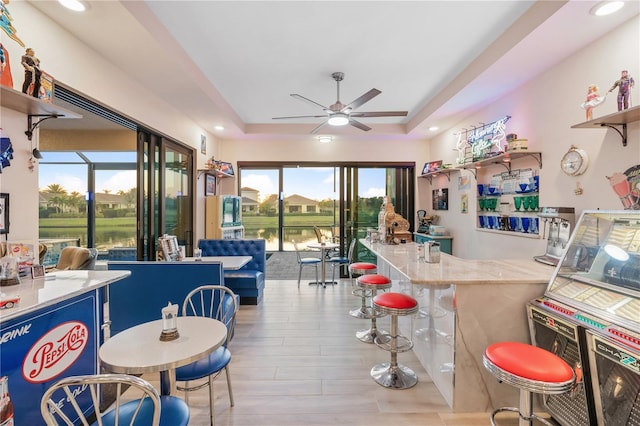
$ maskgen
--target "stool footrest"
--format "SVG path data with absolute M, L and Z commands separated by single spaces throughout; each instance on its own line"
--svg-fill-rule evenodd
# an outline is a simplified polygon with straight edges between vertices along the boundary
M 491 413 L 490 420 L 492 426 L 499 426 L 495 422 L 494 416 L 501 412 L 507 411 L 514 412 L 518 413 L 519 417 L 524 420 L 530 422 L 533 420 L 537 420 L 547 426 L 555 426 L 545 419 L 533 414 L 529 417 L 525 416 L 520 412 L 519 408 L 513 407 L 502 407 L 495 410 Z
M 392 336 L 388 333 L 378 332 L 376 337 L 373 342 L 382 349 L 390 352 L 394 351 L 400 353 L 408 351 L 412 349 L 413 345 L 413 341 L 404 336 L 400 335 L 396 337 L 396 345 L 395 350 L 392 346 Z

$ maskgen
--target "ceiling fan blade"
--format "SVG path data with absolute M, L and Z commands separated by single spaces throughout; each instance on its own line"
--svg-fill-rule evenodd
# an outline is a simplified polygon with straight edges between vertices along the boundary
M 290 94 L 290 96 L 308 103 L 318 106 L 324 110 L 328 112 L 330 112 L 330 109 L 316 102 L 298 94 Z
M 351 118 L 350 117 L 349 124 L 360 129 L 364 131 L 368 131 L 372 129 L 368 126 Z
M 377 112 L 355 112 L 350 114 L 351 117 L 386 117 L 403 116 L 407 116 L 408 112 L 406 111 L 379 111 Z
M 271 119 L 288 119 L 307 118 L 325 118 L 328 116 L 325 114 L 321 115 L 314 115 L 300 116 L 296 116 L 278 117 L 274 117 Z
M 327 124 L 327 121 L 325 121 L 319 125 L 311 131 L 311 134 L 314 134 L 318 132 L 323 126 Z
M 381 93 L 381 91 L 377 89 L 373 88 L 349 104 L 342 108 L 342 113 L 348 109 L 352 111 L 356 109 L 373 98 Z

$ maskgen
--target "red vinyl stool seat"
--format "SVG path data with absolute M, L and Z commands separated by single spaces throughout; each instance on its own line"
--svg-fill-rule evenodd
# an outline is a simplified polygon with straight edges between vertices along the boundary
M 369 319 L 368 310 L 366 305 L 367 299 L 370 295 L 367 291 L 360 288 L 355 288 L 352 293 L 354 296 L 361 297 L 361 306 L 351 309 L 348 313 L 352 316 L 361 319 Z M 366 262 L 354 262 L 349 265 L 349 272 L 351 277 L 355 274 L 360 275 L 373 274 L 377 274 L 377 264 Z
M 386 362 L 375 365 L 371 370 L 371 377 L 382 386 L 394 389 L 407 389 L 414 386 L 418 380 L 416 373 L 406 366 L 398 364 L 396 354 L 410 350 L 413 346 L 412 340 L 399 334 L 398 327 L 398 316 L 412 315 L 418 312 L 419 306 L 416 299 L 404 293 L 387 292 L 373 297 L 372 304 L 374 309 L 386 315 L 391 315 L 391 326 L 389 334 L 379 334 L 375 339 L 375 345 L 391 353 L 391 362 Z
M 373 309 L 373 307 L 367 307 L 365 302 L 367 293 L 373 299 L 379 290 L 386 290 L 392 287 L 392 281 L 387 276 L 376 274 L 369 274 L 358 277 L 356 286 L 362 291 L 363 305 L 360 309 L 360 314 L 358 318 L 371 320 L 370 328 L 357 331 L 355 336 L 364 343 L 374 343 L 375 338 L 380 334 L 386 334 L 386 331 L 377 330 L 376 318 L 387 315 Z
M 518 342 L 501 342 L 490 345 L 486 348 L 483 358 L 484 367 L 501 382 L 507 383 L 520 389 L 520 407 L 504 407 L 496 409 L 491 415 L 491 424 L 495 426 L 494 415 L 505 410 L 519 413 L 519 426 L 531 425 L 534 418 L 547 426 L 553 426 L 550 422 L 533 414 L 532 399 L 532 393 L 549 394 L 561 394 L 572 390 L 576 383 L 576 372 L 563 359 L 544 349 L 531 345 Z

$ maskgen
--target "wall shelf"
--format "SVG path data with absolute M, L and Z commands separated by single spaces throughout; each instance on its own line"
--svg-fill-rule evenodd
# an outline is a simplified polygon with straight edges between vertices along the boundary
M 509 173 L 511 170 L 511 165 L 512 161 L 528 157 L 534 158 L 538 163 L 541 170 L 542 168 L 542 156 L 541 152 L 517 151 L 512 152 L 507 152 L 491 157 L 458 166 L 457 168 L 471 171 L 477 180 L 477 169 L 485 166 L 494 165 L 502 165 Z
M 235 177 L 235 175 L 231 175 L 220 171 L 216 171 L 215 169 L 198 169 L 197 172 L 197 179 L 199 179 L 203 174 L 208 173 L 214 175 L 217 179 L 230 178 Z
M 640 121 L 640 106 L 636 106 L 625 110 L 620 111 L 601 117 L 571 126 L 571 128 L 585 128 L 608 127 L 616 131 L 621 137 L 623 146 L 627 146 L 627 124 L 633 122 Z M 616 127 L 621 125 L 622 131 Z
M 0 86 L 1 104 L 2 108 L 8 108 L 29 115 L 56 115 L 61 118 L 82 118 L 82 115 L 76 113 L 51 103 L 47 103 L 18 91 L 8 87 Z
M 440 169 L 436 171 L 420 175 L 418 178 L 424 178 L 429 179 L 430 184 L 432 184 L 432 178 L 439 175 L 444 175 L 446 176 L 448 181 L 450 181 L 450 174 L 455 171 L 459 171 L 459 169 L 457 168 L 448 168 L 444 169 Z

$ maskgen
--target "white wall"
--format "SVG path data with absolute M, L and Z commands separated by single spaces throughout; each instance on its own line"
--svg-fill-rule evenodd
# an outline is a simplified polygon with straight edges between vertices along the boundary
M 577 216 L 586 209 L 621 210 L 622 205 L 610 186 L 606 177 L 640 163 L 640 121 L 628 125 L 628 147 L 623 147 L 619 136 L 614 130 L 598 129 L 571 129 L 572 125 L 585 121 L 585 111 L 578 106 L 585 100 L 588 84 L 598 84 L 602 96 L 619 77 L 621 69 L 627 69 L 637 82 L 631 97 L 636 103 L 640 101 L 640 38 L 638 34 L 640 18 L 636 17 L 620 27 L 503 98 L 486 107 L 483 111 L 466 118 L 455 127 L 446 131 L 429 143 L 433 159 L 443 159 L 447 162 L 455 162 L 456 153 L 451 150 L 455 145 L 454 133 L 463 128 L 469 128 L 469 123 L 492 122 L 506 115 L 512 116 L 507 125 L 507 132 L 529 140 L 529 150 L 542 152 L 542 168 L 540 172 L 540 205 L 575 207 Z M 457 181 L 458 175 L 454 173 L 449 183 L 444 177 L 434 181 L 433 188 L 449 187 L 449 211 L 438 211 L 441 217 L 441 224 L 449 228 L 454 238 L 454 254 L 466 258 L 525 258 L 544 253 L 546 242 L 512 236 L 491 234 L 475 230 L 477 192 L 474 178 L 469 191 L 469 214 L 461 214 Z M 591 164 L 583 175 L 576 177 L 567 176 L 560 169 L 560 158 L 573 144 L 587 151 Z M 594 109 L 594 118 L 617 111 L 616 90 L 609 95 L 605 103 Z M 417 206 L 430 210 L 431 200 L 428 180 L 422 179 Z M 513 168 L 537 167 L 535 162 L 514 163 Z M 574 192 L 578 181 L 585 192 L 578 196 Z M 502 172 L 503 168 L 493 167 L 488 176 Z M 545 54 L 543 49 L 535 54 Z M 478 183 L 489 183 L 485 180 Z

